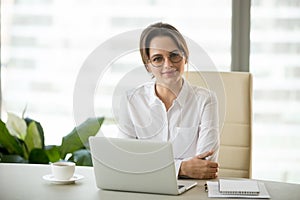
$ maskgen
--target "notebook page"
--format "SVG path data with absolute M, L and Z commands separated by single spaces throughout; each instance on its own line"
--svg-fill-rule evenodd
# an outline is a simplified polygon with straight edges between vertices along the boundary
M 269 199 L 271 198 L 263 182 L 258 182 L 259 187 L 260 189 L 260 191 L 259 195 L 248 195 L 230 194 L 223 194 L 219 192 L 219 183 L 217 180 L 216 182 L 212 181 L 207 181 L 208 193 L 208 197 L 211 198 L 229 198 L 254 199 Z
M 220 179 L 219 182 L 219 189 L 220 193 L 225 194 L 232 194 L 251 195 L 258 195 L 260 191 L 259 190 L 258 184 L 257 181 L 253 180 L 245 179 L 238 180 L 232 179 L 234 180 L 228 179 Z

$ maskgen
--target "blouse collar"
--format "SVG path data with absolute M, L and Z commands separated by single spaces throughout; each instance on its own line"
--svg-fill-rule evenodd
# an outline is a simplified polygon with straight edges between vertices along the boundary
M 174 101 L 178 102 L 181 107 L 184 105 L 189 95 L 190 87 L 190 85 L 188 81 L 186 81 L 183 77 L 183 84 L 181 89 L 177 97 Z M 155 104 L 157 101 L 161 102 L 161 101 L 157 96 L 155 90 L 155 83 L 154 80 L 150 88 L 150 104 Z

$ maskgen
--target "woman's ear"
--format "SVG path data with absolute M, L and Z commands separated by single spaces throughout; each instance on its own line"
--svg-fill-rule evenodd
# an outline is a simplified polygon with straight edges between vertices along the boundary
M 184 56 L 184 64 L 186 65 L 188 62 L 186 58 Z

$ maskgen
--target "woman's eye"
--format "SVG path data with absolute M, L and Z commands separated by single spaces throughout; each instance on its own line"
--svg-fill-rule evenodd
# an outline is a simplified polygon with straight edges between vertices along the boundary
M 156 57 L 155 57 L 151 60 L 154 62 L 160 62 L 164 59 L 162 57 L 158 56 Z
M 175 58 L 180 56 L 179 53 L 171 53 L 170 56 L 170 58 Z

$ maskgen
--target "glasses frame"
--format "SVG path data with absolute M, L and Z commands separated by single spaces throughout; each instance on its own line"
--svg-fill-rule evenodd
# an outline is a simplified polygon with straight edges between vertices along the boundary
M 173 63 L 178 63 L 182 61 L 184 57 L 184 52 L 183 51 L 179 51 L 178 55 L 179 54 L 181 53 L 181 56 L 180 54 L 181 59 L 178 61 L 174 62 L 170 59 L 170 55 L 175 52 L 170 52 L 169 56 L 168 57 L 169 61 Z M 163 55 L 163 59 L 164 59 L 162 64 L 158 66 L 154 65 L 151 61 L 151 59 L 148 59 L 147 62 L 151 64 L 153 67 L 157 68 L 161 68 L 165 63 L 165 58 Z

